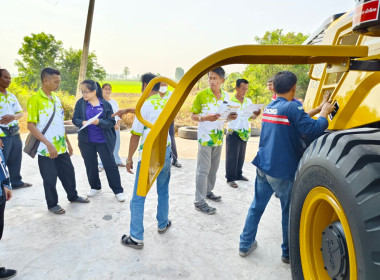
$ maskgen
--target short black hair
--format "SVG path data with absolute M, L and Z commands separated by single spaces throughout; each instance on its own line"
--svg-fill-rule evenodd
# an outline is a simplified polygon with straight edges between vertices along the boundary
M 157 76 L 151 73 L 146 73 L 141 76 L 141 80 L 142 84 L 149 84 L 150 81 L 156 77 L 157 77 Z M 153 88 L 152 90 L 154 91 L 158 91 L 160 87 L 160 83 L 156 83 Z
M 216 68 L 209 71 L 211 72 L 214 72 L 215 73 L 222 79 L 226 78 L 225 77 L 225 70 L 221 67 Z
M 6 69 L 0 68 L 0 78 L 2 76 L 2 72 L 5 71 L 7 71 Z M 10 71 L 8 71 L 8 72 L 9 72 Z
M 239 79 L 237 80 L 236 81 L 236 87 L 238 87 L 239 88 L 241 84 L 241 83 L 248 84 L 250 83 L 245 79 Z
M 58 70 L 51 68 L 44 68 L 41 73 L 41 80 L 43 83 L 43 80 L 46 76 L 51 75 L 60 75 L 60 72 Z
M 295 74 L 289 71 L 282 71 L 277 73 L 274 77 L 273 84 L 274 89 L 277 94 L 284 94 L 290 91 L 295 84 L 296 86 L 297 80 L 297 78 Z

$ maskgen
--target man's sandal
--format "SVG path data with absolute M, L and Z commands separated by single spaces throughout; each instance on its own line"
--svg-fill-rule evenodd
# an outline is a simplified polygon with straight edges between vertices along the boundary
M 76 203 L 88 203 L 91 201 L 87 198 L 84 198 L 80 196 L 78 196 L 78 198 L 72 201 L 69 202 Z
M 48 209 L 50 211 L 55 214 L 61 215 L 59 214 L 65 214 L 65 210 L 59 205 L 57 205 L 53 207 Z

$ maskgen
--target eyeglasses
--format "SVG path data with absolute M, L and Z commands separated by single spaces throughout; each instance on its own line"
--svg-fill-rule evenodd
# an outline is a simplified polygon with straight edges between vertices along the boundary
M 81 91 L 82 95 L 86 95 L 91 93 L 92 91 L 89 92 Z

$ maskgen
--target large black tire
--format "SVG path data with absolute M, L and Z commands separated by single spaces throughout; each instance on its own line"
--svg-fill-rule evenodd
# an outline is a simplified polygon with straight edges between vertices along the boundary
M 312 190 L 316 192 L 324 188 L 331 192 L 339 202 L 348 222 L 349 230 L 345 235 L 349 235 L 353 242 L 354 254 L 349 255 L 349 259 L 356 259 L 356 266 L 357 274 L 350 278 L 348 276 L 353 269 L 349 267 L 345 276 L 335 279 L 380 279 L 380 129 L 361 128 L 341 131 L 325 135 L 314 141 L 305 152 L 299 164 L 293 189 L 290 211 L 289 238 L 292 275 L 293 279 L 322 279 L 316 275 L 304 275 L 299 248 L 308 242 L 300 244 L 300 236 L 306 231 L 300 228 L 302 210 L 306 208 L 310 200 L 305 200 Z M 313 218 L 322 219 L 329 219 L 322 216 Z M 311 257 L 304 253 L 303 262 L 307 257 Z M 316 267 L 323 271 L 324 267 Z M 315 253 L 316 257 L 322 253 Z M 314 236 L 319 236 L 319 231 Z M 307 240 L 312 244 L 313 240 Z
M 178 136 L 185 139 L 197 140 L 197 127 L 195 126 L 191 126 L 187 127 L 182 127 L 178 128 Z

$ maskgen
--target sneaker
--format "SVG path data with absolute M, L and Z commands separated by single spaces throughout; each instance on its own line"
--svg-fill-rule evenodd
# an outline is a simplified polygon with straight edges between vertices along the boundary
M 170 219 L 169 219 L 167 224 L 164 228 L 160 229 L 162 228 L 158 228 L 158 233 L 162 234 L 166 232 L 166 231 L 171 225 L 172 224 Z
M 115 195 L 116 199 L 120 202 L 124 202 L 125 201 L 125 197 L 124 193 L 119 193 Z
M 251 245 L 251 246 L 247 251 L 239 249 L 239 254 L 241 257 L 245 257 L 252 253 L 252 251 L 254 251 L 257 247 L 257 241 L 255 240 Z
M 137 242 L 133 240 L 130 236 L 124 235 L 123 235 L 121 239 L 121 243 L 122 245 L 136 249 L 142 249 L 144 246 L 143 242 Z
M 215 214 L 216 212 L 216 208 L 211 207 L 206 203 L 203 204 L 199 206 L 195 205 L 195 209 L 205 214 L 210 215 Z
M 223 197 L 219 196 L 216 195 L 212 192 L 210 192 L 206 197 L 211 200 L 215 201 L 216 202 L 220 202 L 222 198 Z
M 233 188 L 238 188 L 238 186 L 236 182 L 235 181 L 234 181 L 227 182 L 228 185 Z
M 87 195 L 89 197 L 95 196 L 97 194 L 101 192 L 101 190 L 99 189 L 90 189 L 90 190 Z
M 6 269 L 3 267 L 1 267 L 0 270 L 0 279 L 10 279 L 14 277 L 15 275 L 16 277 L 17 272 L 16 270 L 10 269 Z
M 248 181 L 250 180 L 246 177 L 242 175 L 240 179 L 238 180 L 244 181 Z
M 289 264 L 290 262 L 290 261 L 289 257 L 287 257 L 281 256 L 281 259 L 283 263 Z

